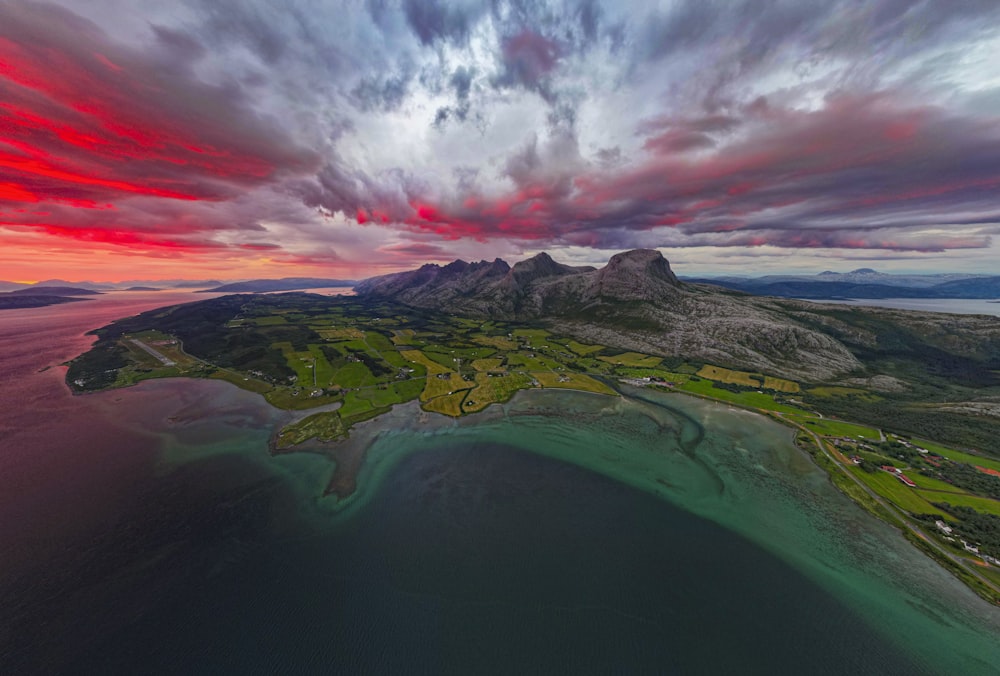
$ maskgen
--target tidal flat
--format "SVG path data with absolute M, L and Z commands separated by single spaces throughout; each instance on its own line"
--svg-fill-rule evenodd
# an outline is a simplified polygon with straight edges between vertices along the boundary
M 270 647 L 282 654 L 303 650 L 302 637 L 288 638 L 294 628 L 317 641 L 312 650 L 289 659 L 307 669 L 328 663 L 360 671 L 434 672 L 552 670 L 573 663 L 582 672 L 619 668 L 652 673 L 662 666 L 687 671 L 807 669 L 814 673 L 993 673 L 1000 660 L 1000 615 L 887 526 L 856 507 L 792 441 L 791 430 L 761 416 L 705 400 L 635 389 L 620 398 L 573 392 L 527 391 L 483 413 L 454 420 L 420 411 L 415 402 L 358 426 L 347 443 L 307 445 L 294 453 L 269 456 L 266 439 L 288 415 L 225 383 L 167 379 L 100 396 L 120 406 L 134 395 L 141 415 L 132 421 L 161 439 L 155 474 L 162 483 L 194 483 L 209 516 L 197 558 L 221 559 L 212 575 L 188 580 L 218 608 L 239 614 L 245 632 L 277 631 L 292 643 Z M 169 613 L 208 613 L 192 599 L 146 609 L 130 641 L 182 618 Z M 213 655 L 231 641 L 260 660 L 259 651 L 228 631 L 201 649 Z M 403 646 L 412 651 L 404 664 L 382 653 Z M 218 541 L 212 525 L 240 523 Z M 344 496 L 326 495 L 331 486 L 351 486 Z M 235 662 L 253 673 L 260 665 L 249 658 Z M 216 490 L 224 493 L 224 508 L 209 503 Z M 278 603 L 285 628 L 271 627 Z M 205 586 L 218 574 L 226 592 Z M 183 665 L 182 657 L 163 655 L 170 664 Z M 190 630 L 171 629 L 191 643 Z

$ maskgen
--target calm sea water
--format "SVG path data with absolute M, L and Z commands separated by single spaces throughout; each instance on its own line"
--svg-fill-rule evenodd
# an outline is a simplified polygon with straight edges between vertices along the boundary
M 981 299 L 931 299 L 909 298 L 888 298 L 886 299 L 827 300 L 800 299 L 812 302 L 881 307 L 895 309 L 962 314 L 979 314 L 1000 316 L 1000 302 Z
M 321 495 L 334 467 L 321 450 L 271 458 L 266 438 L 285 416 L 251 395 L 221 382 L 158 381 L 121 391 L 72 398 L 57 365 L 87 347 L 84 331 L 119 316 L 193 296 L 130 296 L 0 315 L 0 673 L 745 673 L 995 673 L 1000 660 L 1000 612 L 978 599 L 892 531 L 848 502 L 790 442 L 789 431 L 760 417 L 679 396 L 645 394 L 619 400 L 574 393 L 532 393 L 478 417 L 451 422 L 403 406 L 359 431 L 356 443 L 371 444 L 355 495 L 339 504 Z

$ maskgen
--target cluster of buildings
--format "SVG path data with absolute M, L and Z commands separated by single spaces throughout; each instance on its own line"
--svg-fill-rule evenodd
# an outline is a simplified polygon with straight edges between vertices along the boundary
M 912 488 L 916 488 L 918 486 L 902 472 L 899 468 L 889 465 L 882 465 L 880 469 L 893 475 L 904 484 Z

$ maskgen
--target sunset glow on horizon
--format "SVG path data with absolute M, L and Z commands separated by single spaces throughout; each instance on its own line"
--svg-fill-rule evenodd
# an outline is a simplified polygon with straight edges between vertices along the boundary
M 0 8 L 0 280 L 234 279 L 289 276 L 362 277 L 455 258 L 516 260 L 544 250 L 569 263 L 601 263 L 619 249 L 658 247 L 683 274 L 755 274 L 864 267 L 907 272 L 995 272 L 1000 258 L 1000 71 L 1000 3 L 829 2 L 713 3 L 680 0 L 652 8 L 648 2 L 479 2 L 456 0 L 344 3 L 186 0 L 176 4 L 98 0 L 90 3 L 13 0 Z

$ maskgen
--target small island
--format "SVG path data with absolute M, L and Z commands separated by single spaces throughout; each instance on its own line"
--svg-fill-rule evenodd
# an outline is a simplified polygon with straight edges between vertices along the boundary
M 0 294 L 0 310 L 44 307 L 59 304 L 87 300 L 79 296 L 100 295 L 100 292 L 82 288 L 46 286 L 34 286 Z

